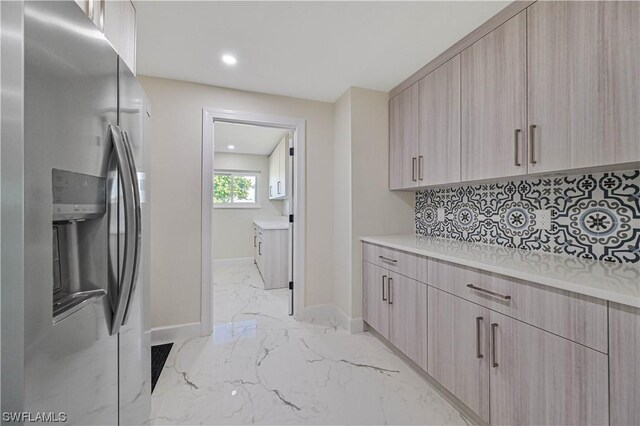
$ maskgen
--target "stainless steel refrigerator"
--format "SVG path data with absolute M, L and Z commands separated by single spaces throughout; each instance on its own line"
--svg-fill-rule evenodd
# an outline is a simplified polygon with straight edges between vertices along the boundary
M 148 314 L 149 292 L 149 237 L 148 102 L 139 83 L 102 34 L 73 1 L 24 2 L 24 411 L 32 413 L 64 413 L 68 424 L 141 424 L 148 421 L 150 405 L 150 347 Z

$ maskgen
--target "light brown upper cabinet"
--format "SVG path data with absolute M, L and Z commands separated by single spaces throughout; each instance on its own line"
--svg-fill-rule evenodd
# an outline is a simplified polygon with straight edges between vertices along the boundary
M 103 30 L 106 37 L 111 43 L 120 56 L 134 74 L 136 73 L 136 11 L 132 2 L 127 0 L 109 0 L 104 3 L 104 15 Z
M 640 3 L 631 1 L 599 2 L 551 2 L 539 1 L 528 8 L 528 113 L 531 137 L 529 173 L 535 173 L 640 161 L 640 79 Z
M 418 103 L 418 84 L 414 84 L 390 100 L 389 108 L 390 118 L 390 132 L 389 136 L 390 142 L 390 158 L 389 185 L 390 189 L 400 189 L 415 188 L 418 183 L 417 125 Z
M 133 4 L 130 0 L 74 0 L 78 5 L 101 31 L 117 52 L 118 54 L 134 74 L 136 73 L 136 10 Z
M 526 11 L 522 11 L 468 48 L 461 53 L 462 145 L 462 180 L 468 181 L 527 174 L 526 148 L 527 138 L 525 130 L 527 125 L 526 106 Z
M 453 58 L 426 76 L 418 82 L 419 92 L 418 125 L 418 186 L 431 185 L 459 182 L 461 177 L 460 172 L 460 54 Z

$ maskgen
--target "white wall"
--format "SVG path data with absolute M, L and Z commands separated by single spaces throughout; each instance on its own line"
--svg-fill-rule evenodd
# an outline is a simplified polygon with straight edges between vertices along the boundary
M 151 259 L 151 327 L 172 326 L 200 321 L 201 265 L 201 168 L 202 107 L 208 107 L 298 117 L 306 120 L 307 161 L 306 166 L 306 276 L 306 305 L 332 303 L 333 193 L 333 104 L 222 88 L 172 80 L 138 76 L 149 98 L 151 107 L 151 230 L 152 236 Z
M 258 201 L 261 208 L 214 208 L 212 215 L 213 238 L 214 244 L 213 259 L 227 259 L 253 257 L 253 220 L 257 218 L 283 216 L 283 201 L 273 201 L 269 200 L 268 188 L 269 184 L 269 156 L 259 155 L 214 152 L 214 169 L 229 170 L 254 171 L 260 172 L 258 179 Z
M 333 176 L 334 198 L 333 275 L 333 303 L 345 314 L 350 317 L 351 307 L 350 283 L 351 275 L 351 263 L 352 209 L 351 163 L 352 159 L 351 146 L 351 91 L 347 90 L 334 105 L 334 172 Z
M 414 233 L 415 194 L 411 192 L 392 192 L 388 190 L 388 131 L 388 93 L 352 87 L 335 103 L 334 116 L 334 172 L 335 176 L 334 235 L 334 304 L 356 323 L 362 317 L 362 265 L 360 237 L 367 235 L 405 233 Z
M 360 237 L 368 235 L 401 234 L 415 234 L 415 192 L 393 192 L 389 190 L 389 160 L 388 93 L 353 87 L 351 91 L 351 141 L 352 227 L 351 318 L 360 318 L 362 314 L 362 262 Z

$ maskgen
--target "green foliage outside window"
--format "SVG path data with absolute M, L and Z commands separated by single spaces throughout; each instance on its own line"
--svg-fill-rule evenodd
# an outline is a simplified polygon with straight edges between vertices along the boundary
M 246 203 L 256 203 L 256 175 L 241 175 L 220 173 L 214 175 L 214 203 L 219 204 Z

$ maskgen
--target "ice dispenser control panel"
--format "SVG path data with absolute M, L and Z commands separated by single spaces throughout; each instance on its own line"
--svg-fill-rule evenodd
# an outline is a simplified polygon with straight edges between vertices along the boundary
M 104 178 L 57 169 L 52 169 L 53 212 L 54 220 L 73 220 L 93 218 L 103 215 L 106 211 L 106 181 Z

